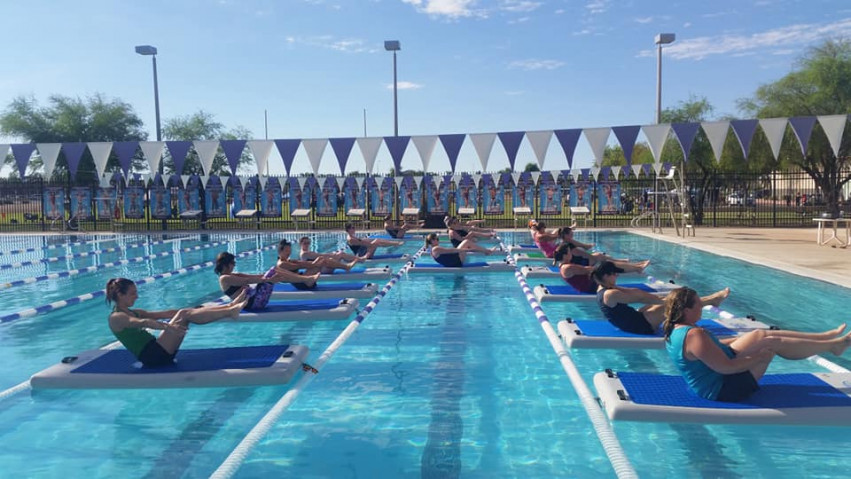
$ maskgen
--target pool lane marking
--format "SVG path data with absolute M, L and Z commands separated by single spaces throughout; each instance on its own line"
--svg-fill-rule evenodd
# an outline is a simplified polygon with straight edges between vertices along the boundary
M 0 256 L 18 254 L 30 252 L 42 251 L 83 245 L 100 241 L 102 242 L 117 241 L 121 238 L 121 235 L 113 234 L 114 235 L 98 239 L 85 240 L 76 242 L 48 245 L 46 246 L 34 247 L 6 252 L 0 251 Z
M 99 290 L 63 300 L 32 308 L 30 308 L 0 317 L 0 323 L 4 323 L 45 313 L 66 307 L 67 306 L 80 303 L 96 298 L 105 296 L 105 290 Z M 209 267 L 214 265 L 216 261 L 208 261 L 169 272 L 155 275 L 135 281 L 137 285 L 149 283 L 162 279 L 180 275 Z M 273 249 L 277 247 L 277 243 L 250 251 L 237 254 L 235 257 L 241 258 L 253 255 L 263 251 Z
M 96 254 L 105 253 L 119 252 L 126 249 L 135 248 L 145 246 L 152 246 L 171 243 L 180 240 L 178 239 L 165 240 L 152 242 L 140 242 L 127 244 L 127 245 L 88 251 L 67 255 L 20 262 L 14 263 L 0 264 L 0 269 L 7 269 L 39 264 L 43 264 L 57 262 L 61 260 L 79 258 L 96 255 Z
M 54 273 L 17 280 L 5 283 L 0 283 L 0 290 L 51 279 L 62 278 L 95 271 L 111 267 L 146 261 L 146 260 L 170 256 L 178 252 L 188 252 L 206 249 L 224 244 L 228 244 L 231 240 L 227 240 L 190 247 L 182 248 L 177 251 L 171 250 L 149 255 L 126 259 L 83 268 Z
M 806 358 L 815 364 L 824 368 L 833 373 L 847 373 L 851 372 L 850 370 L 819 355 L 816 355 Z M 725 319 L 738 317 L 734 315 L 734 314 L 714 306 L 706 307 L 706 309 L 718 315 Z
M 600 407 L 590 389 L 583 379 L 571 357 L 535 296 L 510 253 L 507 253 L 507 261 L 515 267 L 515 276 L 530 306 L 558 357 L 582 404 L 598 438 L 618 478 L 638 478 L 637 473 L 625 453 L 607 418 Z M 507 252 L 507 247 L 501 242 L 500 246 Z
M 326 349 L 307 371 L 313 374 L 303 374 L 295 385 L 289 389 L 246 435 L 215 471 L 211 474 L 210 478 L 218 479 L 231 478 L 245 461 L 248 455 L 265 436 L 282 415 L 334 354 L 347 340 L 374 309 L 404 274 L 413 266 L 415 261 L 427 250 L 423 246 L 387 283 L 358 314 Z

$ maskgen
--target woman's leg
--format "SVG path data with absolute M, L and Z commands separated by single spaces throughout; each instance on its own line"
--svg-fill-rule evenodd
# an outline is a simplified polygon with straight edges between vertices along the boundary
M 205 324 L 219 320 L 228 317 L 234 318 L 238 317 L 240 311 L 244 308 L 248 301 L 247 297 L 243 292 L 238 297 L 226 305 L 188 309 L 180 310 L 175 316 L 172 321 L 179 316 L 181 311 L 188 311 L 183 318 L 186 322 L 196 324 Z
M 350 263 L 346 263 L 329 257 L 319 258 L 313 263 L 319 265 L 324 270 L 329 269 L 333 272 L 334 269 L 344 269 L 349 272 L 355 264 L 354 262 Z
M 851 343 L 851 335 L 840 336 L 845 328 L 845 323 L 837 328 L 819 333 L 812 333 L 782 330 L 755 330 L 741 336 L 728 345 L 740 354 L 745 355 L 751 354 L 761 349 L 769 349 L 785 359 L 803 359 L 824 352 L 831 352 L 840 356 Z
M 383 247 L 400 246 L 404 245 L 404 241 L 398 241 L 388 240 L 376 239 L 371 241 L 371 245 L 375 247 Z
M 170 354 L 174 354 L 180 347 L 185 337 L 187 330 L 187 326 L 185 318 L 187 314 L 184 310 L 180 310 L 169 322 L 169 326 L 158 336 L 157 341 L 164 350 Z
M 465 239 L 458 245 L 458 249 L 480 252 L 488 255 L 492 253 L 492 251 L 479 245 L 473 240 L 469 239 Z
M 626 272 L 643 272 L 650 263 L 650 260 L 646 260 L 639 262 L 634 263 L 619 261 L 614 261 L 614 264 L 618 267 L 622 269 Z

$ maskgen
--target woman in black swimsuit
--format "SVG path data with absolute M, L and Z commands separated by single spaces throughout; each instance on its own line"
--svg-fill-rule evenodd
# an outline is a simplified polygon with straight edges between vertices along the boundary
M 439 247 L 439 236 L 435 233 L 430 233 L 425 240 L 425 246 L 431 249 L 431 257 L 438 263 L 446 267 L 462 267 L 465 261 L 467 253 L 473 251 L 477 251 L 489 255 L 494 253 L 497 249 L 487 249 L 469 241 L 462 242 L 460 246 L 455 248 Z
M 228 252 L 222 252 L 216 258 L 214 270 L 219 277 L 219 284 L 223 292 L 232 299 L 236 298 L 244 289 L 248 297 L 248 301 L 245 310 L 263 310 L 270 299 L 274 284 L 280 282 L 304 282 L 304 276 L 287 271 L 278 271 L 273 268 L 263 275 L 238 273 L 233 272 L 236 266 L 235 256 Z M 314 280 L 318 278 L 318 274 Z
M 401 246 L 405 243 L 403 241 L 399 241 L 380 239 L 365 239 L 357 236 L 354 224 L 348 223 L 344 226 L 347 234 L 347 244 L 355 255 L 362 257 L 366 259 L 372 258 L 375 252 L 378 247 Z
M 384 219 L 384 224 L 385 230 L 391 238 L 403 238 L 405 234 L 408 230 L 412 229 L 413 225 L 405 222 L 401 222 L 401 224 L 393 220 L 391 215 L 387 215 Z M 423 226 L 424 222 L 418 222 L 418 226 Z
M 448 216 L 444 218 L 444 222 L 448 229 L 449 237 L 451 242 L 456 248 L 460 248 L 463 242 L 475 242 L 477 238 L 492 238 L 496 236 L 495 231 L 478 227 L 470 223 L 462 224 L 455 216 Z

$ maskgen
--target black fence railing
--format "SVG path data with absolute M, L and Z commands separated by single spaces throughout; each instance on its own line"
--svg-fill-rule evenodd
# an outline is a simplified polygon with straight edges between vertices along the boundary
M 694 224 L 705 227 L 746 226 L 761 227 L 812 227 L 812 219 L 827 210 L 825 197 L 806 172 L 787 171 L 760 175 L 738 173 L 707 176 L 692 172 L 686 177 L 686 194 L 670 190 L 672 186 L 653 176 L 625 179 L 615 182 L 582 181 L 580 194 L 576 183 L 561 183 L 561 205 L 555 207 L 535 191 L 530 214 L 514 215 L 510 185 L 505 186 L 502 213 L 488 213 L 480 206 L 471 214 L 462 216 L 471 219 L 484 219 L 490 227 L 504 228 L 523 226 L 531 216 L 556 226 L 576 221 L 589 227 L 629 227 L 635 219 L 650 211 L 658 211 L 662 227 L 672 225 L 667 202 L 670 198 L 674 203 L 675 218 L 679 216 L 678 202 L 688 201 Z M 73 184 L 69 182 L 47 182 L 37 178 L 0 179 L 0 232 L 79 231 L 118 231 L 247 230 L 342 229 L 345 223 L 353 222 L 360 228 L 381 229 L 384 215 L 371 214 L 368 194 L 365 216 L 348 216 L 341 203 L 331 215 L 318 215 L 315 198 L 307 217 L 291 217 L 288 196 L 284 191 L 279 215 L 268 216 L 259 211 L 253 216 L 238 218 L 233 210 L 233 189 L 229 186 L 225 188 L 226 211 L 219 215 L 207 214 L 203 187 L 200 191 L 200 210 L 191 215 L 181 214 L 178 205 L 179 188 L 173 188 L 168 205 L 158 204 L 152 213 L 151 205 L 152 189 L 139 183 L 143 197 L 135 211 L 125 210 L 123 188 L 120 184 L 110 198 L 98 197 L 105 191 L 97 185 Z M 428 227 L 442 227 L 444 213 L 430 214 L 423 207 L 418 216 Z M 851 184 L 847 184 L 840 200 L 840 208 L 845 216 L 851 216 Z M 588 192 L 583 201 L 590 211 L 584 215 L 573 215 L 569 207 L 578 200 L 569 195 L 581 196 Z M 454 185 L 449 192 L 449 213 L 458 215 Z M 601 198 L 605 184 L 616 185 L 617 198 Z M 401 206 L 398 200 L 390 213 L 397 218 L 403 218 Z M 259 210 L 260 204 L 258 200 L 252 204 Z M 250 199 L 246 208 L 252 208 Z

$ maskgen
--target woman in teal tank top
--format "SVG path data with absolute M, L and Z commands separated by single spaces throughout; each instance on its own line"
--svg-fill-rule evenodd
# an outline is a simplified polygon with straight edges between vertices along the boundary
M 125 278 L 113 278 L 108 281 L 106 288 L 106 302 L 115 306 L 108 319 L 110 328 L 117 339 L 147 367 L 161 367 L 171 364 L 183 340 L 190 323 L 203 324 L 227 317 L 237 317 L 247 301 L 247 296 L 243 293 L 227 305 L 174 310 L 152 311 L 131 308 L 138 298 L 137 288 L 133 281 Z M 146 329 L 162 330 L 157 338 Z M 162 323 L 160 319 L 168 319 Z
M 762 378 L 775 354 L 786 359 L 796 360 L 827 352 L 840 356 L 851 344 L 851 333 L 843 335 L 845 323 L 834 329 L 820 333 L 811 333 L 781 330 L 755 330 L 739 336 L 720 340 L 708 331 L 696 326 L 701 317 L 703 303 L 699 295 L 691 288 L 679 288 L 668 295 L 665 301 L 665 320 L 663 324 L 667 351 L 689 386 L 697 395 L 706 399 L 730 402 L 742 401 L 758 389 L 757 381 Z

